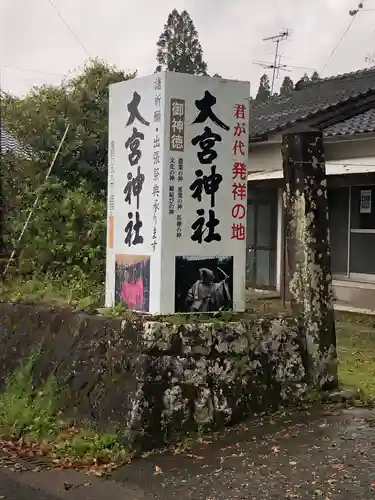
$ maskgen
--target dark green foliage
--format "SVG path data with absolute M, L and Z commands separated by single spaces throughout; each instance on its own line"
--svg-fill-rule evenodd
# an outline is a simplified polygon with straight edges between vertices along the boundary
M 36 169 L 46 172 L 62 137 L 67 124 L 72 125 L 54 168 L 54 174 L 60 179 L 68 180 L 70 186 L 76 186 L 82 178 L 90 182 L 90 188 L 98 193 L 104 194 L 107 181 L 108 102 L 108 85 L 134 77 L 135 73 L 128 75 L 99 61 L 95 61 L 86 66 L 82 73 L 57 87 L 51 86 L 34 87 L 24 98 L 4 97 L 2 104 L 2 119 L 19 140 L 33 149 L 35 156 Z
M 293 91 L 294 89 L 294 84 L 292 80 L 289 76 L 286 76 L 284 79 L 280 88 L 280 95 L 286 95 Z
M 26 437 L 33 441 L 37 439 L 47 438 L 56 433 L 58 428 L 56 416 L 57 412 L 58 390 L 57 382 L 52 376 L 39 390 L 35 390 L 33 380 L 33 369 L 38 358 L 39 354 L 35 353 L 30 356 L 6 381 L 5 386 L 0 394 L 0 437 L 8 439 L 18 439 Z
M 23 273 L 37 272 L 41 274 L 49 273 L 61 275 L 67 273 L 78 278 L 89 277 L 95 281 L 102 281 L 104 277 L 106 215 L 103 201 L 95 197 L 87 188 L 87 184 L 83 181 L 76 187 L 71 187 L 64 181 L 57 184 L 49 184 L 43 191 L 40 198 L 39 206 L 29 224 L 20 253 L 19 269 Z
M 306 83 L 310 81 L 310 79 L 308 75 L 307 74 L 306 72 L 301 79 L 302 81 Z
M 175 8 L 169 15 L 163 31 L 157 43 L 157 72 L 165 70 L 198 75 L 207 75 L 207 65 L 203 58 L 203 51 L 198 37 L 198 33 L 190 16 L 186 10 L 179 13 Z
M 268 100 L 271 96 L 271 91 L 269 79 L 266 73 L 261 77 L 256 99 L 258 101 L 263 101 Z
M 87 65 L 82 73 L 56 87 L 46 86 L 33 88 L 26 96 L 20 98 L 7 95 L 2 98 L 2 118 L 7 128 L 24 144 L 32 148 L 31 160 L 16 158 L 9 154 L 2 156 L 2 186 L 4 194 L 4 209 L 2 213 L 4 220 L 4 246 L 3 265 L 7 260 L 19 236 L 30 209 L 38 193 L 40 198 L 20 245 L 16 260 L 12 262 L 10 274 L 17 282 L 35 280 L 38 284 L 38 295 L 41 288 L 40 284 L 61 279 L 69 289 L 73 280 L 80 289 L 83 283 L 91 283 L 95 286 L 103 284 L 105 269 L 107 158 L 108 126 L 108 85 L 134 77 L 98 61 L 94 61 Z M 55 164 L 47 186 L 41 187 L 68 122 L 70 129 Z M 87 289 L 82 290 L 83 298 L 87 296 Z
M 29 457 L 33 455 L 37 446 L 43 455 L 51 456 L 62 463 L 70 463 L 74 459 L 77 465 L 81 464 L 88 465 L 99 462 L 103 464 L 112 463 L 113 466 L 122 464 L 129 459 L 129 452 L 121 443 L 119 437 L 113 434 L 98 433 L 88 428 L 79 428 L 69 427 L 60 417 L 59 403 L 61 390 L 55 377 L 51 375 L 39 388 L 34 388 L 34 368 L 41 355 L 41 351 L 28 357 L 7 380 L 0 394 L 0 439 L 16 441 L 25 450 L 30 447 Z

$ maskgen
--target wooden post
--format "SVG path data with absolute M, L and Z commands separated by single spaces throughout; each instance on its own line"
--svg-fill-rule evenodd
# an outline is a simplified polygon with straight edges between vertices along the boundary
M 337 362 L 335 324 L 333 306 L 331 265 L 328 216 L 327 187 L 322 133 L 319 130 L 284 134 L 282 144 L 284 180 L 284 199 L 286 239 L 288 292 L 291 298 L 292 311 L 301 326 L 305 355 L 305 369 L 309 382 L 320 388 L 329 389 L 337 387 Z

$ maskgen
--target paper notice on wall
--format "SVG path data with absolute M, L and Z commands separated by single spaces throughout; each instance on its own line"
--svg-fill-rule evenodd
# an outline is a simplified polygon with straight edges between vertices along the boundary
M 369 188 L 368 190 L 361 190 L 360 193 L 360 213 L 363 214 L 369 214 L 371 213 L 372 205 L 372 192 Z

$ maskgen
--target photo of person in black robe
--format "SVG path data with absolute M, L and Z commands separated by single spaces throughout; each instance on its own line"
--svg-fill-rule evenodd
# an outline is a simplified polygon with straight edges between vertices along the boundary
M 233 258 L 195 258 L 176 257 L 176 312 L 204 313 L 225 310 L 230 310 L 233 308 L 232 295 L 232 280 Z M 190 279 L 195 276 L 194 282 Z

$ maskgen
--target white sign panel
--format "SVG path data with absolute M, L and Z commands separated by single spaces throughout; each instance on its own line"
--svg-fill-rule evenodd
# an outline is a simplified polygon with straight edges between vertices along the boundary
M 175 73 L 161 73 L 148 77 L 127 81 L 111 86 L 110 99 L 108 209 L 107 305 L 122 301 L 134 309 L 163 314 L 178 312 L 207 312 L 222 309 L 244 310 L 245 304 L 245 279 L 249 97 L 249 83 Z
M 360 213 L 365 213 L 369 214 L 371 213 L 372 203 L 372 193 L 371 189 L 367 190 L 361 190 L 360 193 Z

